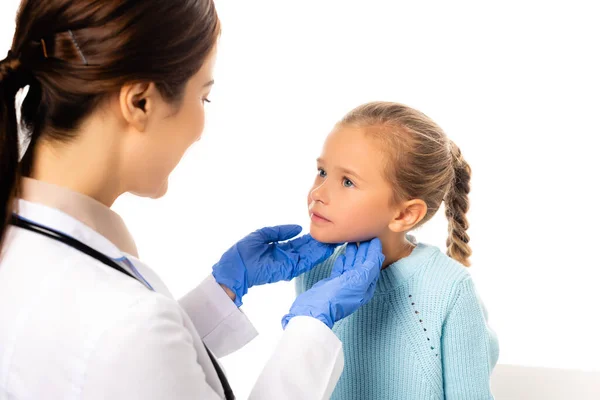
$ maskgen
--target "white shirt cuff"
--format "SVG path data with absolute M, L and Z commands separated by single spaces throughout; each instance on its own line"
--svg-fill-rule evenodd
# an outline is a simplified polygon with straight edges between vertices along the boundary
M 216 281 L 211 273 L 200 285 L 182 298 L 179 302 L 189 316 L 201 338 L 209 349 L 218 357 L 223 357 L 241 348 L 257 336 L 258 332 L 247 317 L 235 304 Z
M 299 316 L 291 319 L 286 328 L 276 350 L 268 362 L 250 396 L 250 400 L 283 399 L 293 400 L 310 399 L 329 399 L 343 370 L 344 363 L 342 343 L 328 327 L 320 321 L 312 317 L 304 316 Z

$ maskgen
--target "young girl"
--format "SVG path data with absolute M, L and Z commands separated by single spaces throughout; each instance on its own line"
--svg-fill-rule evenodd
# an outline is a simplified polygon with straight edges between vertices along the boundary
M 385 260 L 373 299 L 352 315 L 335 324 L 333 330 L 344 344 L 345 368 L 332 397 L 337 400 L 436 399 L 493 399 L 490 389 L 490 376 L 498 357 L 498 343 L 494 333 L 487 324 L 487 313 L 480 301 L 468 271 L 470 250 L 467 218 L 470 169 L 459 149 L 431 119 L 419 112 L 401 104 L 377 102 L 363 105 L 353 110 L 338 123 L 326 140 L 318 164 L 318 174 L 308 197 L 312 236 L 319 241 L 330 243 L 358 242 L 376 237 L 381 240 Z M 444 201 L 449 225 L 447 256 L 434 246 L 416 242 L 408 233 L 431 219 Z M 341 245 L 330 259 L 299 278 L 296 283 L 298 293 L 306 291 L 318 281 L 329 277 L 335 260 L 345 253 Z

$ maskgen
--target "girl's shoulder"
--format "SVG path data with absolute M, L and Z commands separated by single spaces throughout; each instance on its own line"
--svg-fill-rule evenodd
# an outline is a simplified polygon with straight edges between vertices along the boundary
M 431 257 L 424 270 L 428 274 L 432 274 L 449 282 L 460 282 L 470 278 L 470 274 L 467 267 L 452 258 L 443 252 L 439 247 L 420 242 L 417 246 L 428 250 Z
M 438 297 L 441 293 L 450 303 L 459 293 L 462 287 L 473 285 L 471 275 L 466 267 L 443 252 L 436 246 L 423 243 L 418 243 L 413 253 L 417 257 L 421 257 L 420 264 L 411 278 L 409 284 L 414 290 L 430 295 L 434 294 Z

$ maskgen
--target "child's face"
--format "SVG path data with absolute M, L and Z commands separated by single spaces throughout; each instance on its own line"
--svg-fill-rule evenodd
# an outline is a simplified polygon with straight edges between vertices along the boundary
M 357 242 L 379 237 L 388 231 L 388 226 L 393 219 L 395 210 L 390 202 L 393 194 L 391 187 L 384 177 L 384 154 L 374 139 L 367 137 L 360 128 L 340 125 L 335 127 L 326 140 L 317 163 L 317 176 L 308 196 L 308 206 L 311 219 L 310 233 L 318 241 L 330 243 Z

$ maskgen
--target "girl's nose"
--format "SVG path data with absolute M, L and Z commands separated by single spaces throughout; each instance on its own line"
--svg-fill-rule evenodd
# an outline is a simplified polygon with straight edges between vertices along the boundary
M 326 185 L 326 181 L 323 181 L 321 184 L 313 188 L 313 189 L 310 193 L 310 197 L 312 201 L 321 203 L 326 204 L 329 202 L 329 197 L 327 191 Z

